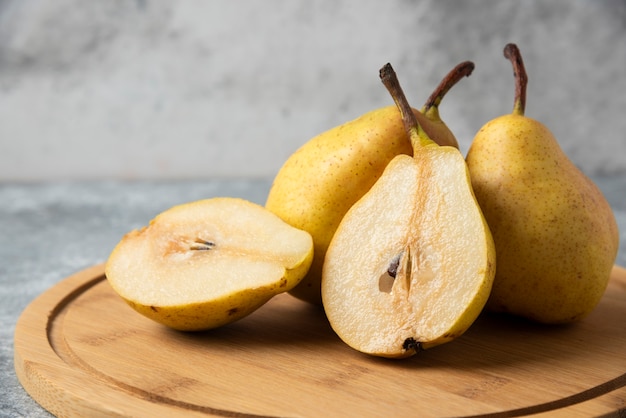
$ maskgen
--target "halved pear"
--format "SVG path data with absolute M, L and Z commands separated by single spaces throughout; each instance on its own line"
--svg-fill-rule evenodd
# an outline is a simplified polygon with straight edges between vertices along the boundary
M 394 158 L 374 185 L 344 216 L 332 240 L 325 258 L 321 289 L 324 309 L 332 327 L 342 340 L 358 351 L 384 357 L 406 357 L 424 349 L 453 340 L 467 330 L 481 312 L 489 296 L 495 272 L 495 252 L 491 234 L 474 196 L 467 167 L 459 150 L 453 147 L 441 146 L 430 140 L 417 123 L 401 90 L 391 66 L 387 65 L 381 71 L 381 76 L 400 109 L 403 120 L 414 147 L 414 156 L 401 155 Z
M 127 233 L 112 251 L 106 263 L 105 274 L 113 289 L 136 311 L 155 321 L 175 329 L 190 331 L 215 328 L 245 317 L 257 309 L 277 294 L 290 290 L 304 277 L 311 263 L 313 255 L 312 237 L 307 232 L 294 228 L 260 205 L 239 198 L 221 197 L 192 202 L 176 206 L 163 212 L 154 218 L 147 227 Z

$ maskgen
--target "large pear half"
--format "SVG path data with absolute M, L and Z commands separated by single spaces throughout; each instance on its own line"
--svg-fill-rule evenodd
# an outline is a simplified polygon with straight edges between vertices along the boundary
M 322 293 L 323 305 L 331 326 L 344 342 L 361 352 L 386 357 L 407 357 L 420 349 L 451 341 L 466 331 L 479 315 L 489 296 L 495 271 L 495 253 L 492 237 L 474 196 L 467 167 L 459 149 L 436 145 L 420 128 L 412 138 L 414 156 L 401 155 L 394 158 L 374 185 L 345 215 L 332 240 L 325 258 L 322 279 Z
M 156 216 L 147 227 L 127 233 L 113 250 L 107 261 L 105 269 L 106 276 L 113 289 L 135 310 L 153 320 L 175 329 L 192 331 L 213 328 L 235 321 L 253 312 L 275 295 L 290 290 L 303 278 L 311 263 L 313 252 L 312 238 L 307 232 L 294 228 L 260 205 L 242 199 L 225 197 L 207 199 L 175 206 Z

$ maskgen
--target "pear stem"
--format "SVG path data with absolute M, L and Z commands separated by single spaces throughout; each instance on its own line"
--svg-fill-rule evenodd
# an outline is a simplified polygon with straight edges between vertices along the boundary
M 392 97 L 397 107 L 401 114 L 403 125 L 409 137 L 414 150 L 418 147 L 434 143 L 420 126 L 406 97 L 395 72 L 390 63 L 388 63 L 379 70 L 379 75 L 383 83 Z
M 508 43 L 504 49 L 504 55 L 512 64 L 515 80 L 515 97 L 514 101 L 513 114 L 524 116 L 526 103 L 526 94 L 528 79 L 521 54 L 517 45 L 513 43 Z
M 459 64 L 455 67 L 444 77 L 423 106 L 422 113 L 426 113 L 429 109 L 433 107 L 437 108 L 448 91 L 464 77 L 469 77 L 473 71 L 475 67 L 474 63 L 470 61 L 466 61 Z

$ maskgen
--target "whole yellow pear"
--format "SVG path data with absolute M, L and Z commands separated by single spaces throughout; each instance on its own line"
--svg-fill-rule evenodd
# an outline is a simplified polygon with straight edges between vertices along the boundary
M 505 56 L 511 60 L 516 78 L 516 99 L 513 113 L 496 118 L 482 127 L 475 137 L 466 157 L 475 194 L 492 233 L 496 248 L 497 270 L 488 306 L 491 310 L 511 313 L 544 323 L 567 323 L 581 319 L 591 312 L 599 302 L 606 288 L 617 253 L 619 242 L 618 228 L 611 208 L 597 186 L 568 159 L 552 134 L 543 124 L 524 115 L 527 78 L 520 52 L 513 43 L 505 47 Z
M 369 190 L 380 176 L 389 162 L 396 156 L 401 154 L 412 155 L 412 146 L 406 135 L 398 108 L 392 105 L 366 113 L 358 118 L 324 132 L 308 141 L 288 158 L 275 177 L 264 206 L 288 223 L 311 234 L 314 244 L 314 258 L 308 273 L 298 285 L 288 293 L 310 303 L 321 305 L 321 283 L 322 267 L 328 246 L 341 220 L 350 207 Z M 424 113 L 413 108 L 413 112 L 426 133 L 438 144 L 459 147 L 455 137 L 439 116 L 438 107 L 445 94 L 462 78 L 471 74 L 475 65 L 468 61 L 460 64 L 450 71 L 433 92 L 422 109 Z

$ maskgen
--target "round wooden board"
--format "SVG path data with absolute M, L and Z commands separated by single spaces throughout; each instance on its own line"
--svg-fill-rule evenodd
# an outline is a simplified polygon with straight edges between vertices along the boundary
M 594 312 L 582 322 L 567 326 L 542 326 L 507 317 L 483 314 L 466 334 L 456 340 L 404 360 L 379 359 L 358 353 L 341 342 L 327 323 L 322 310 L 285 294 L 277 297 L 247 318 L 213 331 L 197 333 L 174 332 L 135 313 L 110 289 L 100 264 L 65 279 L 33 301 L 21 315 L 15 330 L 15 369 L 20 382 L 35 400 L 55 415 L 73 417 L 115 416 L 158 417 L 174 416 L 281 417 L 357 416 L 362 417 L 399 416 L 515 416 L 553 410 L 566 411 L 568 416 L 584 416 L 623 412 L 626 381 L 626 270 L 616 266 L 604 298 Z

